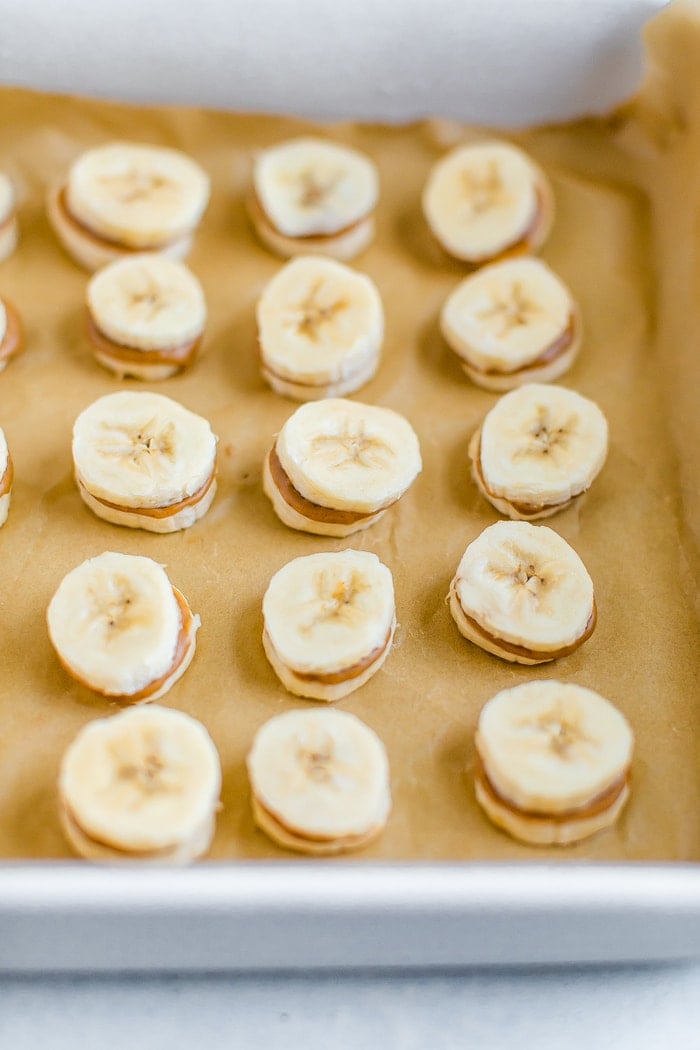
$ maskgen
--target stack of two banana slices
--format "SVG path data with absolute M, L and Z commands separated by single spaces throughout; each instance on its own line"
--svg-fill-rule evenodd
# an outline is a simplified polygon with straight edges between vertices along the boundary
M 148 381 L 158 381 L 179 373 L 193 362 L 200 349 L 207 317 L 207 310 L 203 289 L 195 276 L 184 264 L 159 253 L 138 253 L 106 265 L 91 278 L 87 288 L 87 325 L 88 339 L 97 362 L 121 378 L 128 376 Z
M 19 234 L 19 229 L 16 211 L 16 199 L 12 182 L 5 173 L 0 172 L 0 263 L 10 257 L 16 248 Z
M 169 398 L 150 392 L 122 391 L 98 398 L 78 416 L 74 425 L 72 449 L 76 482 L 83 502 L 99 517 L 112 523 L 159 533 L 169 533 L 190 527 L 204 516 L 213 502 L 216 490 L 216 438 L 207 420 Z
M 461 145 L 451 150 L 435 164 L 430 173 L 422 195 L 423 212 L 429 228 L 440 246 L 451 256 L 471 266 L 477 267 L 510 256 L 535 252 L 546 242 L 553 221 L 554 203 L 552 189 L 543 171 L 524 151 L 507 142 L 486 140 Z
M 538 526 L 522 521 L 502 521 L 486 528 L 466 549 L 450 586 L 449 607 L 460 634 L 480 648 L 509 662 L 527 665 L 534 665 L 560 659 L 573 653 L 593 634 L 597 619 L 593 583 L 581 558 L 561 536 L 546 526 Z
M 82 685 L 112 700 L 129 704 L 151 702 L 164 696 L 183 675 L 194 657 L 200 617 L 192 612 L 186 598 L 170 581 L 163 567 L 148 557 L 114 552 L 105 552 L 80 564 L 65 575 L 52 598 L 47 611 L 49 636 L 62 666 Z
M 362 687 L 383 666 L 391 648 L 396 627 L 394 589 L 391 571 L 371 552 L 346 550 L 299 557 L 283 566 L 271 579 L 263 600 L 263 646 L 273 669 L 284 686 L 295 695 L 318 700 L 335 701 Z
M 581 346 L 582 326 L 580 310 L 567 286 L 544 262 L 533 257 L 499 262 L 485 267 L 462 281 L 446 300 L 441 313 L 440 323 L 445 340 L 458 357 L 464 372 L 473 383 L 489 391 L 502 392 L 533 382 L 550 382 L 562 376 L 574 363 Z
M 475 787 L 477 801 L 493 823 L 521 842 L 534 845 L 572 845 L 610 826 L 618 819 L 630 795 L 629 782 L 634 740 L 629 724 L 622 713 L 608 701 L 590 689 L 555 681 L 534 681 L 501 692 L 491 699 L 481 711 L 477 727 Z
M 210 190 L 209 177 L 196 162 L 178 150 L 132 143 L 115 142 L 89 150 L 79 156 L 70 167 L 65 182 L 51 189 L 47 199 L 48 218 L 60 242 L 74 261 L 90 271 L 136 252 L 159 252 L 176 259 L 185 259 L 192 246 L 194 234 L 208 203 Z
M 391 807 L 389 764 L 383 744 L 371 729 L 353 715 L 335 710 L 294 710 L 277 716 L 263 725 L 257 733 L 247 759 L 253 802 L 253 815 L 258 826 L 276 843 L 286 849 L 313 855 L 327 855 L 363 848 L 378 837 L 385 826 Z
M 281 521 L 291 528 L 318 535 L 344 537 L 373 526 L 403 495 L 423 468 L 418 439 L 408 420 L 391 409 L 333 398 L 308 403 L 299 407 L 283 425 L 264 463 L 263 487 Z
M 383 307 L 378 289 L 369 277 L 335 261 L 317 256 L 305 256 L 288 262 L 264 289 L 257 305 L 258 341 L 262 376 L 278 394 L 301 401 L 343 396 L 357 390 L 372 378 L 378 367 L 384 333 Z
M 499 399 L 472 436 L 469 446 L 472 476 L 482 495 L 503 515 L 515 520 L 534 521 L 552 516 L 580 502 L 603 467 L 608 452 L 608 426 L 604 414 L 594 402 L 571 390 L 558 386 L 532 383 L 522 386 Z
M 63 755 L 58 782 L 59 814 L 64 833 L 75 854 L 94 862 L 111 864 L 123 862 L 158 865 L 185 865 L 207 853 L 213 837 L 221 787 L 221 766 L 217 749 L 203 725 L 184 713 L 155 706 L 148 708 L 135 708 L 109 718 L 95 720 L 82 729 Z
M 326 140 L 307 136 L 287 141 L 260 152 L 254 160 L 251 190 L 247 202 L 250 217 L 260 241 L 273 252 L 285 258 L 301 254 L 326 255 L 344 261 L 354 258 L 370 244 L 374 236 L 374 212 L 379 196 L 379 180 L 375 165 L 366 155 L 354 149 Z

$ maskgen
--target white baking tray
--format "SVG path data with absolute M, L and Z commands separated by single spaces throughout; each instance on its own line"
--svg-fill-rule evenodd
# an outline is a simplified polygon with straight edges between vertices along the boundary
M 700 865 L 541 865 L 481 864 L 251 863 L 206 864 L 187 870 L 102 869 L 63 863 L 2 866 L 0 870 L 0 968 L 1 972 L 56 971 L 156 971 L 181 970 L 493 966 L 679 960 L 700 956 Z
M 0 972 L 465 966 L 676 960 L 700 956 L 700 865 L 437 864 L 297 863 L 203 863 L 190 870 L 103 869 L 68 863 L 0 864 Z M 282 45 L 275 25 L 288 25 L 283 0 L 262 0 L 253 10 L 243 1 L 209 0 L 203 7 L 189 2 L 114 0 L 96 6 L 71 1 L 50 9 L 40 0 L 29 0 L 4 13 L 1 80 L 50 89 L 255 109 L 292 110 L 310 115 L 397 119 L 438 111 L 478 122 L 518 124 L 604 110 L 632 91 L 640 70 L 639 26 L 664 0 L 562 0 L 557 4 L 436 0 L 357 0 L 351 5 L 334 5 L 344 30 L 329 37 L 324 0 L 310 0 L 294 24 L 305 46 Z M 144 24 L 161 5 L 166 38 L 156 57 L 150 53 L 150 25 Z M 385 36 L 400 45 L 384 49 L 379 67 L 376 43 Z M 112 32 L 104 34 L 104 21 L 113 6 Z M 468 92 L 461 91 L 465 69 L 470 71 Z

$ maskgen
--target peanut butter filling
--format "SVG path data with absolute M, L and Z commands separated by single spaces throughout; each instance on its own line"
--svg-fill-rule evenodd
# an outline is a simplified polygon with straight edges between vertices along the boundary
M 464 610 L 455 588 L 454 593 L 470 628 L 475 634 L 504 651 L 516 656 L 520 656 L 533 659 L 540 659 L 555 660 L 571 654 L 591 636 L 597 623 L 597 607 L 594 599 L 591 613 L 584 631 L 574 642 L 555 650 L 535 650 L 508 642 L 489 632 L 480 625 Z
M 161 519 L 173 516 L 189 506 L 194 506 L 205 497 L 215 478 L 214 469 L 206 482 L 195 492 L 189 496 L 177 502 L 159 507 L 137 507 L 125 506 L 108 501 L 93 494 L 82 481 L 79 477 L 78 484 L 96 501 L 106 507 L 126 513 L 132 513 L 142 516 Z
M 480 368 L 463 357 L 464 361 L 470 369 L 483 375 L 504 376 L 514 376 L 548 364 L 560 357 L 568 350 L 574 341 L 575 333 L 575 321 L 574 314 L 570 313 L 568 323 L 562 334 L 533 360 L 517 368 L 511 370 L 498 368 Z
M 306 380 L 301 380 L 295 377 L 291 378 L 288 376 L 282 375 L 271 367 L 265 357 L 259 338 L 258 339 L 256 345 L 258 357 L 261 369 L 274 378 L 287 383 L 292 383 L 296 386 L 299 386 L 310 389 L 319 389 L 331 385 L 333 380 L 322 380 L 317 382 Z
M 599 815 L 612 807 L 623 792 L 630 779 L 629 767 L 606 788 L 583 805 L 559 812 L 551 813 L 522 809 L 499 793 L 488 776 L 481 758 L 478 754 L 475 774 L 475 778 L 485 793 L 491 797 L 494 802 L 516 814 L 535 822 L 540 821 L 561 823 L 589 819 Z
M 152 860 L 167 859 L 175 854 L 180 847 L 180 843 L 160 849 L 148 850 L 133 850 L 116 846 L 112 843 L 88 833 L 78 821 L 64 797 L 59 802 L 64 822 L 69 825 L 73 835 L 79 840 L 84 840 L 88 845 L 92 844 L 99 849 L 109 850 L 115 854 L 115 858 L 142 860 Z
M 536 202 L 531 221 L 523 233 L 512 245 L 508 246 L 491 259 L 487 260 L 483 259 L 478 260 L 474 265 L 479 266 L 486 261 L 500 261 L 523 254 L 527 254 L 536 240 L 542 224 L 546 219 L 547 208 L 545 198 L 545 191 L 541 187 L 541 178 L 535 192 Z
M 280 461 L 274 445 L 269 454 L 268 461 L 271 476 L 283 500 L 292 509 L 309 520 L 342 525 L 349 525 L 373 516 L 379 511 L 362 512 L 339 510 L 318 505 L 307 499 L 293 486 Z
M 1 300 L 5 310 L 6 320 L 6 327 L 2 342 L 0 342 L 0 361 L 7 360 L 18 352 L 22 347 L 22 328 L 19 315 L 13 306 L 4 298 Z
M 256 192 L 252 189 L 248 198 L 248 207 L 252 219 L 264 224 L 281 237 L 294 241 L 313 243 L 317 241 L 328 242 L 341 237 L 353 231 L 368 219 L 373 212 L 370 212 L 351 223 L 339 229 L 333 233 L 314 233 L 294 236 L 285 234 L 279 230 L 264 208 Z
M 10 210 L 10 212 L 2 219 L 0 219 L 0 236 L 6 232 L 12 225 L 16 219 L 16 214 L 14 210 Z
M 187 656 L 192 640 L 193 617 L 190 608 L 181 592 L 173 586 L 172 590 L 179 607 L 181 624 L 175 654 L 171 666 L 165 673 L 135 694 L 131 694 L 115 697 L 119 701 L 131 703 L 145 701 L 155 694 L 179 669 Z
M 94 230 L 74 215 L 68 205 L 66 188 L 64 184 L 59 190 L 57 196 L 57 207 L 63 219 L 77 230 L 81 235 L 89 237 L 98 244 L 116 249 L 121 253 L 130 254 L 138 254 L 148 251 L 160 251 L 181 240 L 185 233 L 161 242 L 136 248 L 126 245 L 119 240 L 102 235 Z
M 274 378 L 282 382 L 294 384 L 294 386 L 312 389 L 319 389 L 331 386 L 339 380 L 326 379 L 316 382 L 309 381 L 282 375 L 273 369 L 261 355 L 261 366 L 264 371 Z
M 324 845 L 337 844 L 349 849 L 369 843 L 384 826 L 383 821 L 373 825 L 364 832 L 354 834 L 334 836 L 323 836 L 310 834 L 288 825 L 276 814 L 270 811 L 261 801 L 259 797 L 254 795 L 254 805 L 273 828 L 278 828 L 282 834 L 297 842 L 301 847 L 305 843 Z
M 293 673 L 295 677 L 303 681 L 314 682 L 330 686 L 344 683 L 358 677 L 374 663 L 386 650 L 392 638 L 392 629 L 390 628 L 382 644 L 374 648 L 364 658 L 347 668 L 334 672 L 327 673 L 301 672 L 293 668 L 287 668 Z
M 265 357 L 259 338 L 256 343 L 257 354 L 261 369 L 272 377 L 284 383 L 289 383 L 295 386 L 305 388 L 311 390 L 317 390 L 332 386 L 348 379 L 347 375 L 342 377 L 328 378 L 316 381 L 312 381 L 307 379 L 300 379 L 281 374 L 272 368 Z M 360 371 L 365 363 L 363 359 L 360 363 L 357 371 Z
M 0 481 L 0 498 L 1 498 L 8 494 L 11 490 L 14 478 L 14 469 L 12 459 L 8 449 L 7 461 L 5 469 Z
M 587 488 L 559 502 L 547 504 L 543 503 L 537 504 L 531 504 L 515 501 L 506 496 L 499 496 L 490 489 L 484 477 L 481 461 L 481 430 L 480 428 L 473 463 L 474 470 L 486 494 L 495 499 L 505 500 L 515 511 L 523 516 L 534 516 L 545 510 L 551 510 L 555 508 L 564 508 L 570 505 L 573 501 L 586 492 Z
M 170 364 L 183 368 L 190 364 L 194 359 L 199 349 L 202 339 L 201 335 L 190 341 L 167 349 L 158 349 L 144 350 L 115 342 L 99 329 L 89 311 L 87 317 L 87 326 L 88 338 L 96 350 L 126 364 Z

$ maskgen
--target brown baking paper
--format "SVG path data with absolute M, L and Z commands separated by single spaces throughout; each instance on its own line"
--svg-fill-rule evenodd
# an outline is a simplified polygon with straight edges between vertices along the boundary
M 161 562 L 202 620 L 195 661 L 163 702 L 201 719 L 219 747 L 223 765 L 223 800 L 212 858 L 285 857 L 253 824 L 244 760 L 255 731 L 267 718 L 305 703 L 284 692 L 262 653 L 261 599 L 271 575 L 294 556 L 352 546 L 375 551 L 394 573 L 400 628 L 384 670 L 338 706 L 363 718 L 385 740 L 391 764 L 394 809 L 383 837 L 358 857 L 390 859 L 700 859 L 697 699 L 697 627 L 693 607 L 697 576 L 700 290 L 700 23 L 689 7 L 675 6 L 651 25 L 654 66 L 640 101 L 610 119 L 528 132 L 517 137 L 553 179 L 558 215 L 543 256 L 572 288 L 582 307 L 586 339 L 579 359 L 563 382 L 599 402 L 611 424 L 609 462 L 584 501 L 549 522 L 580 553 L 595 582 L 600 624 L 589 643 L 558 664 L 531 669 L 511 666 L 467 643 L 457 632 L 444 601 L 464 546 L 497 517 L 468 478 L 467 441 L 496 397 L 470 385 L 438 333 L 439 307 L 464 273 L 432 245 L 418 207 L 421 187 L 449 137 L 471 135 L 435 122 L 404 128 L 332 126 L 322 132 L 372 155 L 383 181 L 376 242 L 356 264 L 378 283 L 386 309 L 386 342 L 379 374 L 356 397 L 404 412 L 420 436 L 425 469 L 411 491 L 372 529 L 340 542 L 293 532 L 279 523 L 261 489 L 261 463 L 274 434 L 296 406 L 267 389 L 258 373 L 254 308 L 259 292 L 282 264 L 255 242 L 242 203 L 252 151 L 311 128 L 299 121 L 182 110 L 142 109 L 7 90 L 0 93 L 0 166 L 12 175 L 22 196 L 20 250 L 0 268 L 0 292 L 17 304 L 26 325 L 26 352 L 0 375 L 0 417 L 15 464 L 16 478 L 9 521 L 0 533 L 2 674 L 0 681 L 0 855 L 5 858 L 68 857 L 57 819 L 55 782 L 62 752 L 83 724 L 118 709 L 68 678 L 48 642 L 44 610 L 63 575 L 84 559 L 108 549 L 147 555 Z M 150 387 L 120 382 L 93 362 L 83 333 L 86 275 L 63 254 L 46 223 L 44 190 L 82 149 L 116 137 L 179 147 L 197 159 L 213 176 L 213 197 L 189 262 L 206 291 L 210 314 L 204 354 L 190 373 Z M 579 683 L 599 691 L 623 710 L 637 734 L 630 804 L 616 828 L 574 848 L 524 848 L 491 826 L 475 803 L 472 785 L 474 727 L 480 707 L 498 690 L 540 677 Z M 98 521 L 83 505 L 71 476 L 71 423 L 95 397 L 125 387 L 156 389 L 208 418 L 219 437 L 219 492 L 208 517 L 188 531 L 163 537 Z

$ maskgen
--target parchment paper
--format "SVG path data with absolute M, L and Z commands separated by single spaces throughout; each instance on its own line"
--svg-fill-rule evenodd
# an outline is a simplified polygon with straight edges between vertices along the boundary
M 17 254 L 0 268 L 0 291 L 17 305 L 26 323 L 27 350 L 0 375 L 0 418 L 16 465 L 10 520 L 0 533 L 0 855 L 5 858 L 68 857 L 56 816 L 55 782 L 61 753 L 82 725 L 117 708 L 74 683 L 60 668 L 46 635 L 45 607 L 63 575 L 84 559 L 107 549 L 148 555 L 161 562 L 203 620 L 194 664 L 163 701 L 202 720 L 222 753 L 223 803 L 212 858 L 288 857 L 253 826 L 243 760 L 257 726 L 275 714 L 306 703 L 285 693 L 262 654 L 261 599 L 270 576 L 293 556 L 350 546 L 374 550 L 394 571 L 400 629 L 386 666 L 369 684 L 339 704 L 368 722 L 387 743 L 395 808 L 383 837 L 357 858 L 410 859 L 700 859 L 697 699 L 697 623 L 692 609 L 697 579 L 699 263 L 693 244 L 700 236 L 700 23 L 688 7 L 676 5 L 651 27 L 656 68 L 639 104 L 612 118 L 518 135 L 554 181 L 558 217 L 543 256 L 571 287 L 582 307 L 586 335 L 580 359 L 562 382 L 599 402 L 610 422 L 612 441 L 608 463 L 583 504 L 549 521 L 581 554 L 595 583 L 600 623 L 591 641 L 564 661 L 534 669 L 510 666 L 461 639 L 444 604 L 449 582 L 466 544 L 497 517 L 468 479 L 467 440 L 496 397 L 471 386 L 438 335 L 440 305 L 464 272 L 433 248 L 419 211 L 419 194 L 429 169 L 456 128 L 426 123 L 404 128 L 331 126 L 324 133 L 372 154 L 383 179 L 377 241 L 356 264 L 376 279 L 386 307 L 387 333 L 382 366 L 358 399 L 394 407 L 409 417 L 421 440 L 425 471 L 407 495 L 371 530 L 341 542 L 292 532 L 279 523 L 261 489 L 261 462 L 273 436 L 295 405 L 273 394 L 259 378 L 255 350 L 254 301 L 281 263 L 256 243 L 241 206 L 251 151 L 309 128 L 300 122 L 182 110 L 140 109 L 6 90 L 0 93 L 0 163 L 20 184 L 22 241 Z M 210 311 L 205 353 L 192 372 L 152 387 L 206 416 L 219 436 L 219 493 L 208 516 L 189 531 L 163 537 L 113 526 L 94 518 L 80 500 L 71 476 L 70 437 L 74 417 L 95 398 L 124 385 L 94 363 L 82 333 L 86 275 L 69 261 L 52 238 L 43 210 L 44 189 L 80 150 L 114 137 L 178 146 L 197 158 L 212 175 L 214 193 L 189 263 L 204 284 Z M 498 690 L 537 677 L 554 677 L 596 688 L 625 712 L 637 735 L 631 803 L 616 828 L 572 849 L 544 850 L 519 846 L 489 824 L 473 800 L 473 730 L 481 705 Z

